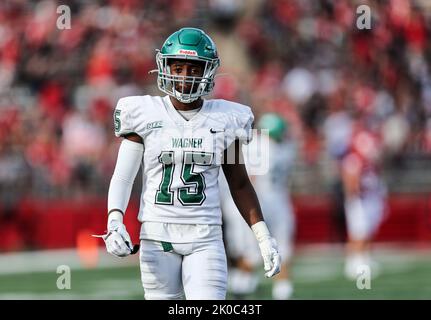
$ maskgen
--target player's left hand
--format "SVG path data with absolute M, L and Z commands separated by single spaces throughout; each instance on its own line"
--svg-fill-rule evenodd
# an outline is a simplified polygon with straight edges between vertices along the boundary
M 251 227 L 258 241 L 259 246 L 264 263 L 265 276 L 268 278 L 272 277 L 280 272 L 281 264 L 281 258 L 278 252 L 278 248 L 276 240 L 272 237 L 265 222 L 262 220 L 252 225 Z
M 259 246 L 264 263 L 265 276 L 268 278 L 272 277 L 280 272 L 281 262 L 281 258 L 279 254 L 276 239 L 269 237 L 259 242 Z

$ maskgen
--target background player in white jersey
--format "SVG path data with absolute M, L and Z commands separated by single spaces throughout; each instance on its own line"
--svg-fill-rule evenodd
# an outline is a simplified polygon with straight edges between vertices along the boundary
M 234 298 L 240 299 L 247 298 L 247 296 L 255 291 L 259 283 L 259 277 L 255 273 L 255 268 L 259 265 L 261 260 L 258 247 L 254 236 L 247 224 L 241 217 L 230 193 L 229 187 L 223 172 L 220 172 L 219 179 L 221 208 L 223 216 L 224 236 L 229 263 L 228 289 Z
M 293 292 L 293 287 L 289 275 L 289 266 L 292 253 L 292 245 L 294 233 L 295 220 L 289 194 L 289 177 L 295 158 L 295 145 L 290 139 L 286 139 L 288 135 L 287 125 L 282 117 L 274 113 L 263 114 L 256 127 L 266 130 L 261 133 L 269 135 L 267 140 L 268 148 L 261 148 L 262 144 L 255 139 L 247 146 L 243 147 L 247 169 L 254 186 L 264 213 L 265 219 L 279 246 L 279 250 L 283 263 L 280 274 L 275 278 L 272 295 L 274 299 L 289 299 Z M 231 196 L 225 190 L 222 194 L 222 206 L 223 216 L 226 221 L 225 231 L 226 235 L 228 252 L 233 259 L 234 268 L 230 274 L 230 289 L 236 294 L 250 294 L 256 287 L 257 283 L 252 271 L 259 262 L 258 249 L 255 244 L 252 234 L 246 224 L 238 218 L 237 210 Z M 265 174 L 257 173 L 257 169 L 264 161 L 264 157 L 268 157 L 268 167 Z M 220 180 L 221 185 L 226 184 L 221 173 Z
M 193 28 L 184 28 L 170 35 L 156 56 L 159 89 L 168 94 L 164 97 L 152 96 L 135 96 L 120 99 L 115 110 L 115 135 L 125 137 L 121 144 L 115 169 L 109 188 L 108 201 L 108 234 L 104 237 L 108 252 L 120 257 L 126 256 L 132 252 L 131 240 L 122 221 L 129 199 L 132 186 L 139 167 L 142 167 L 143 181 L 139 218 L 142 223 L 140 234 L 140 258 L 141 276 L 146 299 L 179 299 L 185 297 L 189 299 L 225 299 L 227 272 L 225 251 L 222 238 L 218 178 L 220 165 L 228 181 L 232 196 L 242 216 L 253 231 L 259 243 L 267 278 L 279 273 L 280 259 L 276 243 L 265 224 L 255 192 L 249 180 L 245 167 L 241 162 L 241 142 L 248 143 L 251 138 L 251 128 L 254 118 L 249 107 L 236 103 L 223 100 L 203 100 L 202 96 L 209 94 L 214 86 L 214 78 L 219 62 L 215 44 L 203 31 Z

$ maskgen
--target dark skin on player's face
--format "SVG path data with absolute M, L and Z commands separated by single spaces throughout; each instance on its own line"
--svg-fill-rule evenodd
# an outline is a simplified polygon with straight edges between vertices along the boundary
M 180 60 L 173 60 L 169 62 L 171 74 L 177 76 L 202 77 L 204 70 L 204 64 L 199 62 L 194 61 Z M 174 98 L 175 97 L 170 96 L 171 101 L 175 108 L 179 110 L 190 110 L 198 108 L 202 106 L 203 100 L 200 98 L 190 103 L 183 103 Z M 183 81 L 177 81 L 175 85 L 175 90 L 182 92 L 183 86 Z M 184 93 L 189 93 L 192 89 L 192 84 L 188 82 L 184 84 Z M 198 84 L 194 84 L 193 90 L 196 90 Z
M 171 60 L 169 63 L 171 70 L 171 74 L 181 76 L 187 76 L 202 77 L 204 70 L 204 64 L 199 62 L 194 61 L 180 60 Z M 186 111 L 191 110 L 202 107 L 203 102 L 202 98 L 198 98 L 198 99 L 190 103 L 183 103 L 174 98 L 175 97 L 170 96 L 170 99 L 174 107 L 178 110 Z M 127 135 L 126 134 L 125 138 L 134 142 L 143 143 L 142 138 L 135 133 L 131 133 Z M 191 83 L 186 83 L 184 92 L 186 93 L 190 92 L 191 88 Z M 182 84 L 179 80 L 176 84 L 176 90 L 181 92 Z

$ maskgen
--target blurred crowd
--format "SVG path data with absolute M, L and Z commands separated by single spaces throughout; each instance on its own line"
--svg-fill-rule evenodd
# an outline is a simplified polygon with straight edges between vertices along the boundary
M 212 97 L 235 100 L 252 106 L 257 118 L 264 112 L 275 111 L 283 115 L 290 125 L 291 135 L 298 143 L 301 165 L 314 166 L 324 157 L 335 158 L 342 156 L 349 144 L 348 138 L 356 121 L 367 124 L 368 129 L 378 133 L 387 166 L 405 166 L 410 158 L 428 158 L 431 154 L 431 79 L 429 71 L 431 56 L 429 36 L 431 25 L 431 3 L 425 1 L 391 0 L 379 1 L 315 0 L 170 0 L 40 1 L 6 0 L 0 2 L 0 190 L 3 205 L 29 194 L 48 197 L 68 197 L 91 193 L 106 194 L 115 162 L 119 140 L 113 136 L 112 112 L 118 98 L 129 95 L 160 94 L 156 86 L 156 75 L 147 72 L 155 68 L 155 49 L 160 48 L 165 38 L 180 27 L 190 26 L 203 28 L 216 41 L 222 64 Z M 356 25 L 356 7 L 363 3 L 371 8 L 371 29 L 359 30 Z M 57 29 L 57 7 L 62 3 L 71 8 L 71 29 Z

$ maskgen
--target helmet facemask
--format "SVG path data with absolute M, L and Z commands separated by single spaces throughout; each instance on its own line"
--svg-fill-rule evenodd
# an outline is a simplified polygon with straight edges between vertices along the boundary
M 219 66 L 219 59 L 211 59 L 194 56 L 192 57 L 184 55 L 169 55 L 158 52 L 156 56 L 156 60 L 158 67 L 158 88 L 162 91 L 183 103 L 190 103 L 201 97 L 209 94 L 212 90 L 214 86 L 214 82 L 216 71 Z M 169 63 L 171 59 L 179 60 L 198 61 L 204 63 L 204 68 L 202 77 L 172 75 Z M 190 92 L 185 92 L 186 84 L 191 84 Z M 181 88 L 181 90 L 177 90 L 177 88 Z

